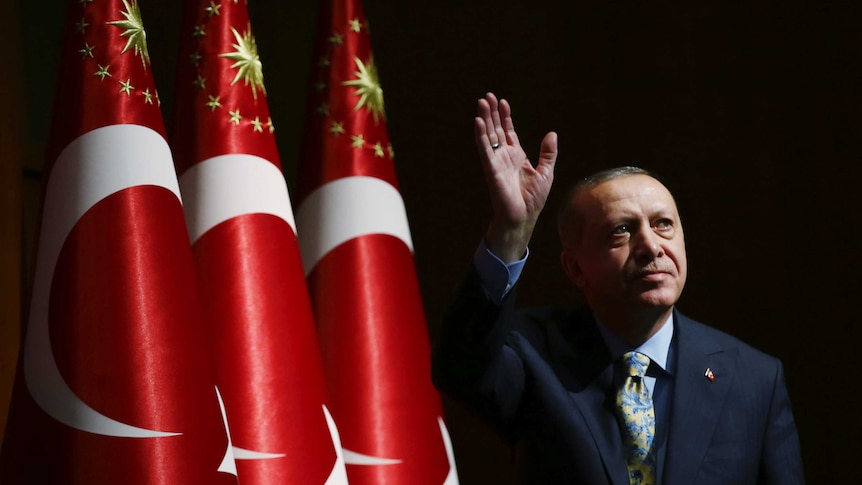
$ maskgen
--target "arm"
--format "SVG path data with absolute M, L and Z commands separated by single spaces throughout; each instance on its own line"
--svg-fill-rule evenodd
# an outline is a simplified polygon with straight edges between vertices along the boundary
M 432 379 L 439 389 L 455 396 L 498 424 L 502 423 L 512 416 L 523 392 L 524 376 L 520 359 L 513 350 L 505 345 L 507 336 L 518 316 L 512 307 L 513 295 L 508 295 L 500 301 L 488 299 L 489 288 L 485 288 L 475 268 L 467 274 L 445 316 L 441 333 L 432 356 Z M 477 149 L 482 162 L 491 200 L 493 215 L 485 237 L 486 246 L 506 264 L 523 258 L 536 221 L 546 201 L 553 177 L 553 169 L 557 153 L 557 138 L 555 133 L 547 133 L 541 145 L 538 165 L 534 168 L 521 147 L 513 123 L 509 104 L 490 93 L 478 102 L 478 113 L 475 119 L 475 134 Z
M 437 388 L 472 409 L 506 434 L 506 424 L 514 415 L 520 401 L 524 386 L 524 372 L 521 360 L 512 348 L 506 345 L 507 337 L 519 318 L 512 306 L 514 295 L 509 293 L 500 304 L 492 302 L 485 293 L 475 269 L 470 269 L 461 282 L 444 316 L 440 334 L 435 343 L 431 357 L 432 367 L 432 381 Z

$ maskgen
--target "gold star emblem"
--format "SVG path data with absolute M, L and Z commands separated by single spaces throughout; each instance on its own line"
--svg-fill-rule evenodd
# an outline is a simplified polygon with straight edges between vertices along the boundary
M 269 131 L 269 133 L 274 133 L 275 129 L 271 117 L 268 117 L 268 119 L 266 125 Z
M 358 134 L 360 135 L 355 135 L 351 137 L 352 141 L 352 147 L 355 148 L 363 148 L 365 142 L 362 134 Z
M 109 67 L 108 65 L 104 66 L 98 65 L 98 70 L 92 75 L 100 77 L 100 81 L 103 81 L 105 77 L 111 77 L 111 75 L 108 71 Z
M 82 54 L 82 58 L 93 58 L 93 52 L 94 46 L 89 45 L 85 41 L 84 47 L 78 51 L 78 52 Z
M 86 29 L 89 25 L 84 17 L 82 17 L 80 21 L 75 24 L 75 30 L 80 33 L 85 33 Z
M 350 21 L 349 22 L 349 26 L 350 30 L 358 34 L 361 30 L 361 23 L 358 19 L 354 19 Z
M 332 135 L 337 136 L 344 133 L 345 131 L 343 125 L 343 123 L 333 121 L 330 130 L 329 130 Z
M 256 115 L 255 119 L 250 122 L 252 124 L 254 132 L 258 132 L 262 133 L 263 131 L 263 124 L 260 120 Z
M 205 36 L 206 36 L 205 27 L 204 25 L 198 25 L 194 27 L 193 34 L 192 33 L 193 38 L 199 39 Z
M 211 1 L 208 7 L 205 8 L 206 13 L 207 12 L 209 17 L 212 17 L 213 15 L 217 16 L 221 15 L 219 11 L 221 7 L 221 4 L 216 4 L 212 1 Z
M 202 77 L 202 75 L 198 74 L 197 78 L 193 81 L 193 85 L 199 89 L 201 90 L 205 89 L 206 78 Z
M 330 60 L 329 58 L 325 56 L 321 56 L 318 60 L 318 67 L 324 68 L 330 66 Z
M 202 59 L 202 55 L 198 52 L 193 52 L 193 53 L 189 55 L 189 59 L 192 65 L 196 66 L 197 68 L 200 64 Z
M 326 118 L 329 114 L 330 109 L 330 105 L 324 101 L 316 110 L 317 113 Z
M 234 111 L 229 111 L 229 123 L 232 123 L 238 126 L 239 125 L 242 118 L 243 118 L 240 113 L 239 109 L 238 109 Z
M 343 45 L 343 37 L 342 35 L 337 33 L 333 33 L 333 35 L 328 39 L 330 44 L 335 45 Z
M 148 87 L 147 89 L 141 93 L 144 97 L 146 105 L 147 104 L 153 105 L 153 97 L 152 92 L 151 94 Z
M 262 64 L 259 58 L 255 40 L 251 33 L 251 28 L 249 24 L 245 33 L 241 35 L 235 29 L 231 28 L 237 43 L 233 44 L 235 51 L 226 53 L 219 54 L 219 57 L 224 57 L 236 62 L 229 67 L 237 69 L 237 74 L 230 84 L 233 85 L 242 78 L 246 86 L 251 86 L 254 99 L 257 99 L 257 91 L 258 87 L 265 94 L 265 89 L 263 79 Z
M 343 85 L 348 86 L 356 87 L 355 95 L 360 97 L 353 111 L 357 111 L 366 106 L 373 116 L 376 124 L 381 114 L 385 119 L 383 92 L 378 80 L 376 68 L 374 64 L 373 59 L 369 59 L 368 64 L 364 64 L 360 59 L 355 57 L 354 60 L 359 70 L 354 73 L 355 79 L 343 82 Z
M 140 55 L 145 70 L 149 61 L 148 50 L 146 40 L 146 34 L 144 30 L 139 8 L 138 3 L 132 0 L 131 4 L 126 0 L 122 0 L 127 11 L 121 12 L 126 20 L 106 22 L 107 24 L 126 29 L 120 36 L 129 38 L 121 53 L 124 53 L 133 47 L 135 55 Z
M 206 104 L 206 106 L 210 108 L 213 112 L 216 108 L 221 107 L 220 99 L 220 96 L 215 96 L 209 95 L 208 97 L 209 99 Z
M 394 150 L 390 142 L 387 147 L 387 151 L 390 158 L 390 159 L 394 159 Z
M 384 156 L 384 150 L 382 145 L 378 142 L 373 147 L 376 158 L 377 157 L 383 158 Z
M 118 81 L 121 85 L 120 91 L 118 92 L 125 93 L 129 96 L 131 96 L 131 91 L 136 89 L 132 85 L 131 87 L 130 79 L 126 79 L 128 80 L 124 82 L 122 81 Z
M 317 92 L 321 92 L 325 90 L 326 86 L 326 83 L 322 82 L 317 82 L 314 87 Z

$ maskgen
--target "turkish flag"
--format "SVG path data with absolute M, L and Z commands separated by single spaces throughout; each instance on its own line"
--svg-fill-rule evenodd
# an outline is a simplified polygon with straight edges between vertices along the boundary
M 189 0 L 186 5 L 176 86 L 177 108 L 172 138 L 207 325 L 207 338 L 216 358 L 217 382 L 224 405 L 240 483 L 247 484 L 345 484 L 347 479 L 338 433 L 329 411 L 322 362 L 296 234 L 294 218 L 279 158 L 263 80 L 263 71 L 245 2 L 214 3 L 207 0 Z
M 457 475 L 439 395 L 430 380 L 430 345 L 412 252 L 412 244 L 403 200 L 398 188 L 392 148 L 387 132 L 383 95 L 372 54 L 368 26 L 359 0 L 335 0 L 321 3 L 312 93 L 310 97 L 299 174 L 299 208 L 297 215 L 300 246 L 314 308 L 329 387 L 333 400 L 333 416 L 338 421 L 351 485 L 411 484 L 457 484 Z
M 133 0 L 97 0 L 90 2 L 70 2 L 66 37 L 63 46 L 51 139 L 46 159 L 39 245 L 25 337 L 0 464 L 0 482 L 7 484 L 73 484 L 236 483 L 236 476 L 218 471 L 229 449 L 202 324 L 191 250 L 185 226 L 176 174 L 166 138 L 138 4 Z

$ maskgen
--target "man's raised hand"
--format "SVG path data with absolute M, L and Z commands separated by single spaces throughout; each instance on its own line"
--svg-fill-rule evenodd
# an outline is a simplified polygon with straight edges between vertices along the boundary
M 493 216 L 484 239 L 488 248 L 506 263 L 523 258 L 536 222 L 546 202 L 552 183 L 558 143 L 556 132 L 546 134 L 541 144 L 537 166 L 533 166 L 519 142 L 512 119 L 510 105 L 504 98 L 498 101 L 493 92 L 478 101 L 478 112 L 475 121 L 475 132 L 476 144 L 483 166 L 492 206 Z

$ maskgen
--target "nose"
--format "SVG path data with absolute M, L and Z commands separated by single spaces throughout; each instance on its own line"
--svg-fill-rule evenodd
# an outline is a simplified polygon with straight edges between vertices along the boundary
M 659 258 L 664 255 L 664 249 L 662 245 L 662 238 L 653 232 L 650 227 L 643 227 L 632 237 L 632 242 L 633 246 L 632 250 L 636 258 L 645 261 L 651 261 Z

